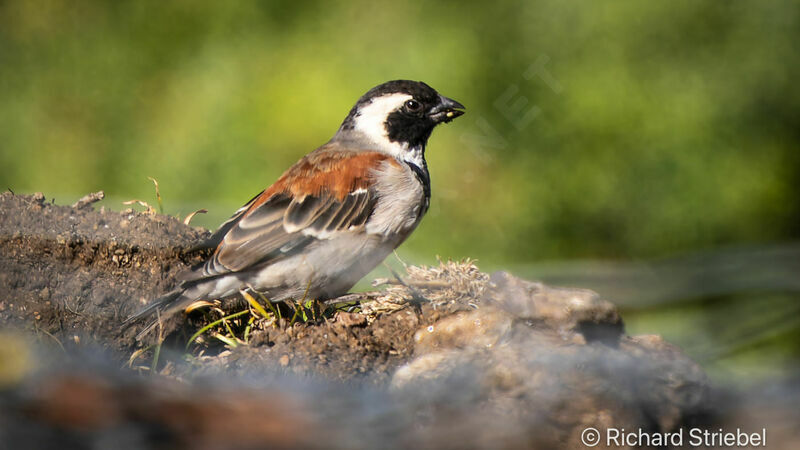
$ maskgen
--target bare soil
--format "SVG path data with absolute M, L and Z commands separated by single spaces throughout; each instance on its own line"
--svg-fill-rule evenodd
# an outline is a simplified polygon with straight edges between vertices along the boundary
M 4 290 L 0 303 L 0 324 L 46 335 L 63 345 L 94 342 L 117 352 L 126 352 L 134 346 L 133 329 L 122 333 L 120 325 L 126 317 L 171 287 L 177 274 L 189 265 L 201 261 L 202 254 L 190 254 L 186 251 L 208 232 L 189 227 L 172 217 L 145 214 L 129 210 L 124 212 L 96 211 L 90 207 L 77 209 L 48 202 L 43 195 L 19 196 L 7 192 L 0 195 L 0 284 Z
M 208 231 L 191 227 L 172 217 L 128 210 L 121 212 L 54 205 L 41 195 L 21 196 L 7 192 L 0 195 L 0 284 L 5 290 L 0 300 L 0 325 L 34 332 L 45 343 L 68 347 L 78 345 L 99 345 L 123 362 L 141 345 L 134 338 L 140 327 L 123 328 L 122 323 L 127 317 L 172 288 L 181 272 L 202 261 L 206 254 L 201 251 L 189 251 L 207 237 Z M 250 346 L 240 349 L 231 357 L 232 365 L 288 367 L 289 371 L 299 374 L 320 374 L 339 379 L 362 378 L 368 373 L 375 382 L 386 381 L 390 371 L 408 359 L 412 349 L 412 336 L 418 326 L 431 322 L 439 315 L 418 314 L 408 311 L 377 317 L 367 328 L 364 323 L 343 325 L 344 320 L 329 317 L 312 322 L 297 322 L 287 329 L 287 319 L 276 327 L 255 331 Z M 180 316 L 165 321 L 165 341 L 179 349 L 204 320 L 202 314 L 193 314 L 187 322 Z M 229 302 L 225 306 L 228 311 L 242 302 Z M 205 355 L 219 350 L 211 347 Z
M 204 259 L 204 252 L 190 250 L 209 233 L 163 215 L 55 205 L 40 194 L 24 196 L 0 193 L 0 441 L 15 447 L 102 448 L 121 445 L 126 448 L 582 448 L 581 436 L 586 427 L 671 432 L 688 427 L 720 427 L 739 414 L 712 389 L 702 369 L 678 348 L 653 335 L 628 336 L 615 304 L 588 290 L 550 287 L 500 272 L 488 276 L 469 261 L 445 262 L 433 267 L 408 267 L 401 283 L 383 279 L 382 290 L 350 297 L 352 308 L 320 306 L 304 320 L 289 321 L 293 306 L 282 305 L 283 320 L 260 318 L 254 311 L 214 328 L 187 346 L 190 336 L 210 321 L 243 308 L 242 299 L 163 321 L 161 347 L 134 339 L 139 328 L 122 328 L 124 319 L 173 287 L 180 272 Z M 232 345 L 212 337 L 214 332 L 239 340 Z M 777 428 L 790 437 L 794 426 Z M 783 415 L 783 406 L 769 410 Z

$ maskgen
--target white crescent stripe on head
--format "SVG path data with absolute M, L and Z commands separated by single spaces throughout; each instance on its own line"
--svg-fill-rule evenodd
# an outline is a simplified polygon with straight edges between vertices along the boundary
M 388 131 L 385 126 L 386 119 L 390 113 L 400 108 L 408 100 L 413 98 L 411 95 L 403 93 L 393 93 L 374 98 L 370 103 L 359 107 L 359 114 L 354 119 L 354 129 L 367 137 L 382 149 L 398 157 L 402 158 L 401 150 L 404 150 L 405 145 L 395 142 L 391 142 L 388 137 Z

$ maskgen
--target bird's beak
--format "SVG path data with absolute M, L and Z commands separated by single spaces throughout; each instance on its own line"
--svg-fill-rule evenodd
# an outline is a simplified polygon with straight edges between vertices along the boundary
M 446 123 L 464 114 L 465 107 L 457 101 L 440 95 L 440 99 L 439 104 L 433 107 L 428 113 L 429 117 L 437 123 Z

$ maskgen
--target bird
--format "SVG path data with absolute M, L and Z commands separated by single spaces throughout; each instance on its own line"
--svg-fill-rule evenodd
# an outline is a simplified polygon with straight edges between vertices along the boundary
M 256 291 L 272 302 L 303 298 L 334 299 L 347 293 L 357 281 L 379 264 L 413 232 L 429 208 L 431 193 L 430 176 L 425 156 L 428 139 L 436 125 L 449 122 L 465 113 L 465 107 L 457 101 L 440 94 L 423 81 L 393 80 L 374 87 L 360 97 L 331 139 L 302 158 L 282 174 L 276 182 L 256 195 L 239 209 L 199 246 L 214 250 L 205 261 L 190 269 L 175 288 L 124 321 L 129 325 L 151 316 L 168 317 L 203 299 L 224 299 L 245 290 Z M 154 320 L 139 333 L 139 338 L 151 330 L 159 320 Z

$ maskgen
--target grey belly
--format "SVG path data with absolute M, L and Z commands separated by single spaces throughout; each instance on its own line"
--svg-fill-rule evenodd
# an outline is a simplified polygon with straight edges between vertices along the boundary
M 340 236 L 334 239 L 318 241 L 305 248 L 303 252 L 259 269 L 228 276 L 214 280 L 215 285 L 209 289 L 208 298 L 222 298 L 235 294 L 241 289 L 248 287 L 248 283 L 272 301 L 280 301 L 288 299 L 300 299 L 305 295 L 309 298 L 333 298 L 344 294 L 363 277 L 384 260 L 395 247 L 396 243 L 374 236 L 366 236 L 362 234 Z

